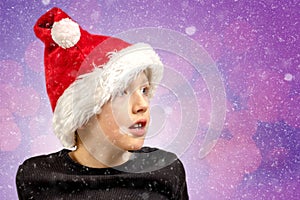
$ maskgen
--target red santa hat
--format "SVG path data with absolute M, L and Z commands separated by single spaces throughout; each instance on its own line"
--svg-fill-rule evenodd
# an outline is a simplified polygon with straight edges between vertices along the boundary
M 159 57 L 150 45 L 143 43 L 130 44 L 120 39 L 106 36 L 91 34 L 84 30 L 63 11 L 58 8 L 52 8 L 38 19 L 34 27 L 34 31 L 36 35 L 45 45 L 44 59 L 45 69 L 46 85 L 47 91 L 54 114 L 53 119 L 53 125 L 54 131 L 64 147 L 69 148 L 75 146 L 75 131 L 89 120 L 92 116 L 101 112 L 101 106 L 126 88 L 139 72 L 146 71 L 150 84 L 160 83 L 163 73 L 163 65 Z

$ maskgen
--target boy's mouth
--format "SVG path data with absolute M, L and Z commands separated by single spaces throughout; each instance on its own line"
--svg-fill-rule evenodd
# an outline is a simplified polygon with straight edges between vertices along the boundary
M 146 120 L 140 120 L 136 122 L 131 126 L 130 125 L 129 129 L 141 129 L 145 127 L 147 122 Z
M 146 134 L 146 130 L 147 120 L 143 119 L 136 121 L 135 123 L 128 128 L 129 132 L 129 135 L 136 137 L 141 137 L 145 135 Z

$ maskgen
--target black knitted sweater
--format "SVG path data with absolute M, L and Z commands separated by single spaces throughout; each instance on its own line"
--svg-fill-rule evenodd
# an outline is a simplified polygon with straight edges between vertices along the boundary
M 144 147 L 140 150 L 134 151 L 130 160 L 119 166 L 112 168 L 92 168 L 81 165 L 72 160 L 68 154 L 71 151 L 64 149 L 58 152 L 52 154 L 34 157 L 28 159 L 19 167 L 16 178 L 17 188 L 19 199 L 103 199 L 108 200 L 112 199 L 131 200 L 147 200 L 173 199 L 184 200 L 188 198 L 184 167 L 175 154 L 154 148 Z

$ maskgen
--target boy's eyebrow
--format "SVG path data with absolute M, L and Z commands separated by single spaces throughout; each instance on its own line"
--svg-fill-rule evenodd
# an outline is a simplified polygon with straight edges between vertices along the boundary
M 141 84 L 144 84 L 142 85 L 146 84 L 150 85 L 150 83 L 148 79 L 149 78 L 144 78 L 141 80 Z
M 148 79 L 144 80 L 141 82 L 145 84 L 146 82 L 146 84 L 150 84 L 150 83 Z
M 147 79 L 147 81 L 144 81 L 143 80 L 142 85 L 150 85 L 150 83 Z

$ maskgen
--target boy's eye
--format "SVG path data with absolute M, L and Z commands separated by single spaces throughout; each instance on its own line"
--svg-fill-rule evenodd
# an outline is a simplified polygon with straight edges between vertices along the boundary
M 142 87 L 141 90 L 142 94 L 146 95 L 146 97 L 149 93 L 149 87 Z

